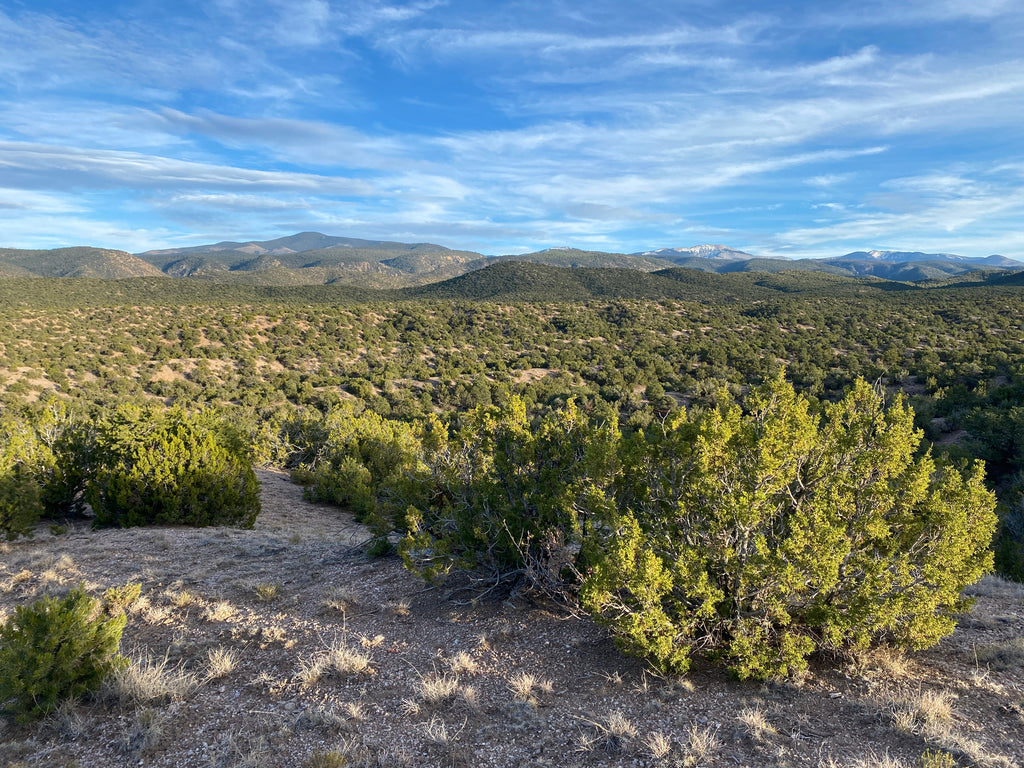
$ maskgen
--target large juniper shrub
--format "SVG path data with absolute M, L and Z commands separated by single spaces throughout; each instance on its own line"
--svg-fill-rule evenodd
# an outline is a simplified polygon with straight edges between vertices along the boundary
M 236 432 L 227 428 L 215 417 L 206 413 L 191 414 L 181 409 L 161 410 L 123 406 L 98 426 L 96 441 L 96 469 L 87 487 L 87 497 L 94 510 L 98 526 L 116 525 L 122 527 L 157 524 L 202 526 L 213 525 L 252 526 L 260 510 L 258 481 Z
M 676 673 L 686 670 L 694 653 L 722 659 L 739 677 L 762 678 L 801 672 L 812 651 L 866 645 L 878 639 L 916 650 L 933 644 L 954 629 L 956 615 L 967 606 L 960 592 L 991 568 L 995 498 L 985 487 L 980 463 L 962 472 L 917 452 L 922 433 L 914 429 L 912 412 L 899 400 L 886 409 L 881 395 L 861 380 L 841 401 L 817 412 L 780 377 L 751 393 L 742 407 L 723 393 L 716 408 L 692 414 L 680 411 L 635 437 L 625 450 L 623 478 L 614 512 L 590 543 L 595 564 L 582 590 L 582 602 L 612 628 L 621 647 Z
M 571 596 L 583 540 L 595 514 L 602 510 L 617 472 L 616 449 L 620 436 L 616 412 L 604 405 L 587 411 L 574 400 L 531 420 L 523 400 L 515 396 L 503 407 L 479 406 L 451 429 L 435 420 L 423 435 L 425 471 L 418 478 L 421 488 L 419 500 L 405 509 L 404 523 L 407 533 L 399 549 L 408 566 L 429 580 L 441 578 L 455 567 L 486 573 L 491 583 L 536 589 L 561 598 Z

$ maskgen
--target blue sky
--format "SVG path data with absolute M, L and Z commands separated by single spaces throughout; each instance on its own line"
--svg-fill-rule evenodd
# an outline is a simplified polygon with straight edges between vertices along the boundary
M 239 0 L 102 2 L 0 0 L 0 246 L 30 248 L 83 244 L 137 251 L 233 239 L 267 239 L 306 230 L 364 238 L 431 242 L 498 255 L 563 245 L 620 252 L 717 242 L 766 256 L 833 256 L 868 247 L 1024 258 L 1024 5 L 1017 0 L 867 0 L 822 2 L 593 0 L 582 2 Z

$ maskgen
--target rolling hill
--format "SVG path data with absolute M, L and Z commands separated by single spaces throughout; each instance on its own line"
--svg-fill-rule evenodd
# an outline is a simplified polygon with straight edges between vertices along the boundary
M 130 277 L 158 276 L 164 273 L 144 260 L 124 251 L 88 247 L 71 247 L 47 250 L 0 249 L 0 275 L 8 277 L 34 276 L 39 277 L 64 277 L 112 279 Z

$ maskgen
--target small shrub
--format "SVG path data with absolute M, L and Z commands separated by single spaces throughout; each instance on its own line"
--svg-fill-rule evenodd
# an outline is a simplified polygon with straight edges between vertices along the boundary
M 125 664 L 117 652 L 126 619 L 122 611 L 113 616 L 104 615 L 101 603 L 88 595 L 79 586 L 62 599 L 45 597 L 28 606 L 17 606 L 14 616 L 0 627 L 0 707 L 24 723 L 52 711 L 63 699 L 81 695 L 98 687 L 104 678 Z
M 138 602 L 141 595 L 141 583 L 128 583 L 120 587 L 113 587 L 105 591 L 103 598 L 104 612 L 108 615 L 115 615 L 123 613 Z
M 264 602 L 272 602 L 281 596 L 282 588 L 280 582 L 259 582 L 252 585 L 252 590 L 259 601 Z
M 918 768 L 956 768 L 956 762 L 954 757 L 950 753 L 940 750 L 936 751 L 928 750 L 921 755 L 917 763 Z

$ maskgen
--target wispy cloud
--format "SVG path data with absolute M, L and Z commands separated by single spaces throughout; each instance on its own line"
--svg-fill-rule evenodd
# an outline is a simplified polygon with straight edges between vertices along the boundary
M 66 210 L 68 220 L 110 221 L 103 232 L 204 233 L 220 229 L 257 235 L 259 227 L 356 228 L 355 235 L 460 238 L 450 244 L 501 251 L 544 246 L 546 237 L 631 250 L 707 233 L 797 253 L 864 239 L 971 238 L 987 243 L 1001 231 L 1010 243 L 1021 180 L 1024 101 L 1024 9 L 1014 2 L 909 0 L 895 5 L 874 0 L 752 10 L 749 3 L 662 4 L 601 0 L 591 4 L 526 0 L 514 4 L 311 0 L 184 0 L 178 5 L 142 4 L 118 11 L 97 4 L 41 2 L 0 10 L 0 183 L 19 193 L 0 198 L 0 211 L 33 200 L 31 221 L 47 226 L 36 203 Z
M 225 165 L 215 165 L 131 152 L 86 150 L 46 145 L 11 142 L 0 142 L 0 169 L 8 183 L 15 180 L 27 188 L 45 189 L 64 188 L 108 189 L 112 188 L 141 189 L 214 186 L 228 189 L 240 187 L 287 191 L 316 191 L 327 194 L 348 195 L 379 194 L 381 190 L 365 180 L 276 171 L 254 170 Z

